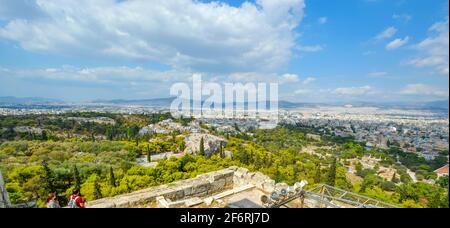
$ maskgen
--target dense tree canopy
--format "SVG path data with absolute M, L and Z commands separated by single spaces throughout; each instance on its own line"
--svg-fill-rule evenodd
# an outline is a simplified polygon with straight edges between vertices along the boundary
M 185 147 L 185 133 L 138 135 L 139 129 L 149 124 L 172 118 L 169 114 L 131 115 L 88 113 L 72 113 L 60 115 L 32 115 L 21 118 L 4 116 L 0 118 L 0 165 L 7 182 L 6 186 L 12 202 L 17 203 L 37 199 L 40 207 L 45 207 L 45 200 L 48 193 L 53 192 L 58 193 L 62 206 L 66 203 L 64 199 L 69 195 L 73 188 L 78 186 L 86 199 L 91 200 L 117 195 L 193 177 L 199 174 L 218 170 L 234 165 L 243 167 L 266 174 L 277 182 L 284 182 L 291 185 L 302 180 L 307 180 L 310 187 L 324 183 L 405 207 L 448 207 L 448 177 L 437 179 L 435 185 L 421 182 L 413 183 L 407 169 L 415 171 L 420 179 L 433 181 L 437 178 L 433 171 L 444 164 L 445 152 L 434 161 L 427 161 L 414 154 L 408 154 L 395 148 L 388 150 L 367 150 L 360 144 L 348 139 L 344 140 L 324 137 L 320 142 L 310 140 L 305 136 L 309 131 L 297 127 L 285 126 L 270 130 L 254 130 L 250 133 L 238 132 L 232 135 L 223 135 L 228 139 L 228 143 L 220 145 L 219 150 L 209 158 L 199 155 L 186 155 L 182 157 L 159 160 L 157 166 L 153 168 L 140 166 L 135 159 L 142 155 L 150 156 L 158 153 L 183 151 Z M 106 117 L 113 119 L 116 124 L 82 123 L 66 119 L 69 117 L 81 117 L 85 118 Z M 39 127 L 46 130 L 39 134 L 18 133 L 11 130 L 17 126 Z M 371 156 L 381 161 L 373 168 L 364 168 L 359 161 L 364 156 Z M 379 174 L 380 167 L 396 169 L 396 173 L 389 179 L 382 178 Z M 347 170 L 354 163 L 355 175 L 362 180 L 356 182 L 350 179 Z M 191 119 L 181 118 L 174 120 L 186 126 Z M 314 153 L 301 152 L 310 146 L 314 146 Z M 232 158 L 225 157 L 225 151 L 232 152 Z M 397 155 L 401 163 L 397 163 Z

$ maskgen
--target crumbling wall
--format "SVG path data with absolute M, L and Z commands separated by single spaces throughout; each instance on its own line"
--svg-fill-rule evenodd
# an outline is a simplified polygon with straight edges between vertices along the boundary
M 207 196 L 224 190 L 233 188 L 233 181 L 234 169 L 225 169 L 218 171 L 200 175 L 195 178 L 172 183 L 167 185 L 163 185 L 131 193 L 93 201 L 87 203 L 87 207 L 96 208 L 132 207 L 137 205 L 141 205 L 155 201 L 156 197 L 162 196 L 167 199 L 174 201 L 180 200 L 185 198 L 200 197 Z
M 241 186 L 245 185 L 250 184 L 254 185 L 257 188 L 265 192 L 269 193 L 275 190 L 275 181 L 273 180 L 269 177 L 259 172 L 254 173 L 249 171 L 248 169 L 242 168 L 236 168 L 233 179 L 234 181 L 234 185 L 237 186 Z
M 226 169 L 199 175 L 195 178 L 172 183 L 167 185 L 162 185 L 155 187 L 146 189 L 131 193 L 93 201 L 87 203 L 87 207 L 94 208 L 124 208 L 147 204 L 156 201 L 156 197 L 163 197 L 168 200 L 173 201 L 180 201 L 186 199 L 198 197 L 206 197 L 228 190 L 248 185 L 253 185 L 265 192 L 271 193 L 275 187 L 275 181 L 266 176 L 261 173 L 251 173 L 246 168 L 231 167 Z

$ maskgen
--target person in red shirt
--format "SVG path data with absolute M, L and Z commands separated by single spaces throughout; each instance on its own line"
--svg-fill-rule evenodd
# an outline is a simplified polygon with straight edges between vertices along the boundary
M 80 191 L 77 187 L 75 190 L 74 188 L 72 195 L 69 197 L 68 202 L 68 207 L 71 208 L 85 208 L 85 202 L 80 193 Z

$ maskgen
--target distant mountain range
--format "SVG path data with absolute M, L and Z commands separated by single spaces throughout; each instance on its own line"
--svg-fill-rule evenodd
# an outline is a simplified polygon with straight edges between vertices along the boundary
M 22 98 L 10 96 L 6 96 L 4 97 L 0 97 L 0 104 L 3 105 L 19 105 L 17 104 L 24 105 L 28 105 L 26 104 L 33 105 L 41 104 L 58 103 L 64 103 L 63 101 L 55 99 L 44 98 L 38 97 L 24 97 Z
M 364 102 L 357 102 L 321 103 L 306 103 L 283 101 L 278 102 L 279 107 L 285 109 L 289 109 L 307 107 L 330 106 L 338 106 L 351 105 L 355 107 L 370 107 L 389 108 L 412 109 L 428 110 L 432 110 L 449 111 L 449 103 L 448 99 L 443 101 L 423 102 L 394 102 L 386 103 Z M 165 107 L 169 107 L 172 102 L 175 98 L 161 98 L 157 99 L 133 100 L 110 100 L 94 101 L 93 103 L 103 104 L 126 105 L 158 106 Z
M 112 100 L 95 100 L 90 103 L 99 104 L 105 104 L 124 105 L 132 105 L 151 106 L 159 106 L 166 107 L 170 106 L 170 105 L 175 98 L 159 98 L 155 99 L 151 99 L 133 100 L 116 99 Z
M 104 104 L 125 105 L 135 105 L 150 106 L 169 107 L 174 100 L 175 98 L 157 98 L 159 99 L 155 99 L 133 100 L 121 100 L 123 99 L 115 100 L 97 100 L 92 102 L 92 103 L 99 104 Z M 279 105 L 280 108 L 290 109 L 288 108 L 310 107 L 322 105 L 323 104 L 303 103 L 297 103 L 286 101 L 280 101 L 278 105 Z M 267 101 L 267 106 L 269 106 L 271 102 Z M 247 106 L 247 102 L 243 104 Z M 240 104 L 235 102 L 234 105 L 238 104 Z M 191 100 L 191 105 L 193 101 Z
M 285 109 L 289 109 L 307 107 L 330 106 L 336 106 L 351 105 L 355 107 L 369 107 L 390 108 L 411 109 L 428 110 L 449 112 L 449 100 L 441 100 L 443 101 L 421 102 L 387 102 L 383 103 L 367 102 L 346 102 L 324 103 L 303 103 L 284 101 L 279 102 L 279 107 Z M 122 99 L 104 100 L 96 100 L 88 102 L 83 102 L 77 104 L 81 104 L 110 105 L 132 105 L 158 107 L 169 107 L 175 98 L 171 97 L 169 98 L 143 99 L 129 100 Z M 57 104 L 57 105 L 70 104 L 60 100 L 37 97 L 31 97 L 21 98 L 10 96 L 5 97 L 0 97 L 0 105 L 46 105 Z M 77 103 L 72 103 L 72 105 L 76 105 Z
M 438 101 L 430 102 L 423 104 L 423 108 L 433 108 L 431 109 L 437 108 L 445 110 L 447 110 L 448 112 L 449 108 L 449 100 L 445 100 L 443 101 Z

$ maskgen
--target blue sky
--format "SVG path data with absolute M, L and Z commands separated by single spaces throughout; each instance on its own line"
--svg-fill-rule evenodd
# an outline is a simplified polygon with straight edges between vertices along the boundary
M 261 0 L 244 2 L 240 0 L 216 1 L 193 1 L 189 0 L 151 1 L 81 0 L 50 1 L 0 0 L 0 96 L 39 97 L 55 98 L 72 101 L 98 99 L 138 99 L 168 97 L 170 85 L 177 82 L 188 82 L 193 73 L 201 73 L 204 80 L 219 82 L 280 82 L 280 99 L 301 102 L 374 101 L 380 102 L 405 101 L 427 101 L 448 99 L 449 59 L 448 0 Z

